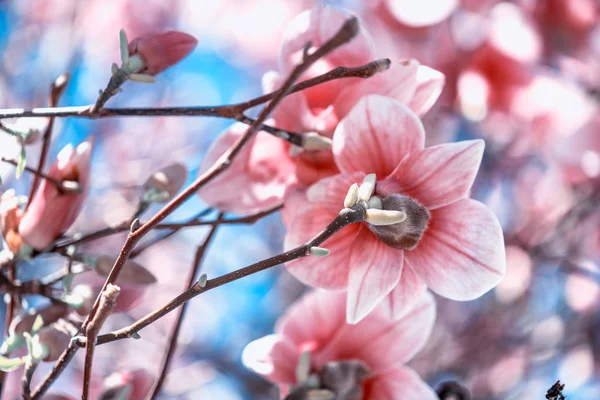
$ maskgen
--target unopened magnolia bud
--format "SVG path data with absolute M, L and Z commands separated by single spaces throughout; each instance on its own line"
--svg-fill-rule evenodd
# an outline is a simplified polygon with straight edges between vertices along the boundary
M 24 314 L 20 315 L 13 319 L 9 331 L 12 334 L 22 334 L 26 332 L 31 332 L 36 319 L 40 316 L 42 319 L 45 325 L 53 323 L 59 319 L 67 316 L 69 312 L 69 308 L 67 304 L 56 302 L 58 303 L 53 303 L 43 308 Z
M 350 187 L 344 201 L 344 206 L 345 208 L 349 208 L 355 205 L 358 201 L 358 191 L 359 189 L 358 184 L 354 183 Z
M 393 211 L 405 213 L 406 218 L 402 223 L 383 226 L 370 223 L 369 227 L 381 241 L 392 247 L 405 250 L 411 250 L 415 248 L 427 227 L 430 216 L 429 211 L 412 198 L 397 194 L 393 194 L 382 199 L 382 211 Z M 367 210 L 367 213 L 372 212 L 378 210 Z
M 129 284 L 144 285 L 149 285 L 156 282 L 156 277 L 144 267 L 136 262 L 128 259 L 125 263 L 116 281 L 116 285 L 125 285 Z M 97 274 L 103 277 L 108 277 L 110 272 L 116 261 L 116 258 L 108 255 L 100 255 L 95 260 L 94 269 Z
M 346 360 L 344 361 L 336 361 L 325 364 L 321 369 L 319 373 L 322 387 L 330 390 L 336 394 L 335 400 L 361 400 L 363 397 L 363 382 L 369 375 L 369 370 L 360 360 Z
M 71 339 L 71 334 L 66 328 L 66 327 L 59 323 L 55 323 L 51 325 L 43 328 L 37 333 L 37 340 L 41 346 L 45 349 L 44 356 L 41 361 L 56 361 L 68 346 Z
M 175 196 L 187 180 L 187 169 L 181 163 L 174 163 L 159 170 L 153 173 L 143 185 L 144 193 L 143 197 L 146 202 L 166 202 Z
M 121 49 L 121 53 L 123 64 L 127 64 L 129 68 L 134 67 L 132 72 L 137 73 L 142 73 L 150 75 L 155 75 L 180 61 L 190 53 L 197 46 L 197 40 L 193 37 L 185 33 L 176 31 L 163 32 L 165 33 L 152 34 L 134 39 L 129 43 L 128 48 L 129 58 L 123 56 L 124 49 Z M 135 56 L 139 56 L 143 63 L 141 69 L 138 65 L 130 66 L 130 62 Z M 123 43 L 124 31 L 121 37 L 121 43 Z
M 369 174 L 364 178 L 363 182 L 360 186 L 358 192 L 358 197 L 359 201 L 368 201 L 373 194 L 375 189 L 376 181 L 376 174 Z

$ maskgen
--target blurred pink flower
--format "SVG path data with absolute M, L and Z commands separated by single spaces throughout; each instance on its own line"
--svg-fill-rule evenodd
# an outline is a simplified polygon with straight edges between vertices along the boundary
M 388 96 L 408 105 L 411 109 L 421 115 L 431 108 L 442 91 L 445 76 L 437 71 L 421 65 L 415 60 L 407 60 L 393 64 L 390 70 L 379 73 L 368 79 L 357 78 L 332 81 L 286 97 L 273 113 L 274 125 L 279 128 L 301 133 L 316 132 L 327 137 L 331 137 L 337 125 L 350 111 L 362 97 L 371 94 L 379 94 Z M 330 151 L 305 151 L 293 156 L 289 154 L 289 145 L 261 133 L 244 149 L 242 154 L 224 174 L 200 191 L 201 197 L 208 203 L 224 210 L 240 213 L 249 213 L 276 205 L 281 202 L 288 187 L 296 183 L 300 188 L 309 186 L 321 178 L 333 175 L 339 172 Z M 299 60 L 305 44 L 310 41 L 315 48 L 332 36 L 348 17 L 335 9 L 328 7 L 316 7 L 301 14 L 291 22 L 284 37 L 280 57 L 280 72 L 271 71 L 262 78 L 265 92 L 277 90 L 285 76 Z M 320 60 L 303 77 L 310 78 L 341 65 L 350 67 L 366 64 L 374 59 L 371 37 L 362 29 L 353 41 Z M 242 133 L 243 128 L 236 125 L 219 137 L 208 153 L 199 171 L 206 171 Z M 235 188 L 238 198 L 232 197 L 227 187 Z M 268 155 L 268 157 L 254 157 L 256 153 Z
M 317 376 L 322 385 L 312 389 L 329 389 L 348 399 L 378 400 L 395 399 L 417 400 L 438 399 L 432 389 L 411 369 L 404 366 L 426 343 L 435 322 L 435 303 L 431 294 L 423 294 L 411 309 L 401 319 L 392 319 L 380 306 L 358 325 L 349 325 L 345 322 L 344 313 L 345 294 L 336 292 L 313 291 L 295 303 L 276 323 L 275 333 L 252 342 L 245 349 L 242 356 L 244 365 L 280 386 L 283 396 L 289 391 L 310 390 L 310 382 Z M 336 372 L 345 374 L 342 389 L 339 380 L 331 379 Z M 306 360 L 306 352 L 310 353 L 310 359 Z M 288 385 L 296 386 L 290 390 Z
M 176 31 L 169 31 L 167 32 L 151 34 L 133 39 L 129 44 L 129 51 L 130 55 L 139 54 L 145 62 L 145 68 L 139 72 L 151 75 L 155 75 L 176 64 L 188 55 L 197 46 L 197 40 L 192 36 L 182 32 Z
M 152 388 L 154 381 L 154 377 L 144 369 L 137 369 L 130 371 L 119 371 L 112 374 L 104 380 L 102 391 L 100 398 L 104 399 L 115 398 L 126 400 L 136 400 L 146 398 Z
M 424 130 L 418 117 L 403 104 L 385 97 L 373 95 L 363 99 L 338 126 L 333 138 L 333 156 L 341 174 L 320 181 L 309 188 L 304 196 L 298 195 L 293 204 L 299 209 L 292 220 L 286 238 L 286 248 L 290 249 L 308 241 L 334 219 L 344 206 L 344 200 L 351 185 L 362 181 L 367 174 L 376 174 L 378 180 L 372 201 L 381 204 L 372 208 L 403 211 L 408 215 L 403 223 L 385 226 L 375 226 L 366 222 L 347 226 L 323 244 L 332 252 L 327 258 L 309 257 L 287 263 L 287 270 L 308 285 L 324 288 L 348 290 L 347 318 L 351 324 L 360 321 L 384 299 L 393 315 L 399 315 L 429 287 L 438 294 L 456 300 L 469 300 L 477 298 L 498 284 L 505 272 L 505 254 L 502 230 L 496 217 L 486 206 L 468 197 L 483 155 L 484 144 L 482 140 L 467 141 L 424 148 Z
M 78 183 L 81 189 L 81 193 L 63 193 L 53 184 L 43 179 L 30 204 L 19 224 L 19 233 L 25 243 L 34 248 L 40 250 L 45 248 L 61 235 L 73 224 L 81 209 L 90 184 L 91 160 L 93 145 L 93 140 L 89 139 L 74 148 L 70 143 L 58 154 L 57 159 L 47 172 L 49 176 L 60 181 L 73 181 Z

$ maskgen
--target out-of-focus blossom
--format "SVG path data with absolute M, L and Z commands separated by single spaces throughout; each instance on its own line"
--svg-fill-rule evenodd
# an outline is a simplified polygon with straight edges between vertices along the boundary
M 187 170 L 184 165 L 177 163 L 173 163 L 153 173 L 146 181 L 143 186 L 144 191 L 143 200 L 149 202 L 165 202 L 174 197 L 184 184 L 187 178 Z
M 407 105 L 414 111 L 421 115 L 431 108 L 440 94 L 444 83 L 444 75 L 437 71 L 421 65 L 415 60 L 406 60 L 401 62 L 393 62 L 391 69 L 364 80 L 356 78 L 332 81 L 286 97 L 273 113 L 274 123 L 278 128 L 301 133 L 317 132 L 325 137 L 331 137 L 336 127 L 362 97 L 372 94 L 379 94 L 391 97 Z M 273 143 L 275 139 L 261 133 L 252 141 L 228 170 L 202 190 L 200 194 L 205 201 L 222 209 L 243 213 L 248 213 L 273 206 L 281 202 L 287 187 L 296 184 L 302 189 L 322 178 L 339 173 L 330 150 L 312 151 L 302 151 L 292 156 L 289 152 L 289 145 Z M 305 44 L 309 41 L 316 48 L 332 36 L 348 17 L 335 9 L 328 7 L 317 7 L 301 14 L 292 21 L 284 37 L 280 57 L 280 72 L 270 71 L 263 79 L 263 87 L 267 93 L 277 89 L 286 75 L 300 59 Z M 318 61 L 304 77 L 310 78 L 341 65 L 351 67 L 365 64 L 373 60 L 374 56 L 371 38 L 362 27 L 359 33 L 351 42 Z M 240 130 L 234 126 L 220 137 L 211 148 L 200 170 L 206 171 L 240 135 Z M 265 161 L 262 157 L 253 157 L 252 154 L 265 152 L 269 149 L 269 160 Z M 227 187 L 235 188 L 238 197 L 232 198 Z M 265 180 L 266 171 L 276 179 Z
M 575 199 L 573 193 L 556 169 L 543 172 L 534 169 L 525 169 L 519 176 L 515 183 L 517 204 L 518 204 L 516 222 L 514 229 L 521 240 L 529 245 L 538 245 L 554 233 L 556 225 L 574 204 Z
M 72 304 L 78 314 L 82 316 L 87 316 L 91 311 L 95 301 L 102 289 L 102 284 L 95 285 L 81 284 L 74 287 L 70 295 L 70 299 L 72 299 Z M 146 289 L 145 287 L 136 285 L 120 285 L 120 292 L 112 313 L 125 312 L 137 306 L 141 301 Z
M 3 193 L 0 199 L 0 225 L 3 237 L 10 251 L 14 253 L 18 253 L 23 241 L 18 231 L 20 221 L 23 215 L 23 211 L 19 207 L 19 200 L 14 190 L 10 189 Z
M 59 321 L 44 327 L 34 336 L 33 340 L 35 344 L 41 346 L 43 350 L 43 357 L 41 361 L 49 362 L 57 360 L 70 343 L 72 336 L 76 334 L 77 330 L 74 326 L 69 327 L 67 322 L 63 320 L 59 320 Z
M 62 193 L 54 184 L 43 179 L 32 200 L 29 207 L 24 214 L 19 225 L 19 233 L 26 244 L 38 250 L 44 249 L 67 230 L 73 223 L 80 212 L 90 184 L 91 160 L 93 144 L 93 140 L 87 140 L 75 148 L 71 145 L 65 146 L 58 155 L 57 159 L 47 172 L 49 176 L 61 182 L 66 181 L 75 181 L 81 190 L 79 193 Z
M 149 285 L 156 282 L 156 278 L 153 274 L 140 264 L 132 260 L 128 259 L 123 266 L 116 283 L 118 286 L 129 285 Z M 97 274 L 103 277 L 108 277 L 112 268 L 116 262 L 116 258 L 108 255 L 102 255 L 95 258 L 94 269 Z
M 154 378 L 150 373 L 143 369 L 138 369 L 130 371 L 119 371 L 112 374 L 104 380 L 102 391 L 98 398 L 100 400 L 120 399 L 125 400 L 131 400 L 144 399 L 149 394 L 154 382 Z
M 176 64 L 193 51 L 197 44 L 197 40 L 192 36 L 182 32 L 176 31 L 170 31 L 166 32 L 151 34 L 133 39 L 129 44 L 129 56 L 139 55 L 144 60 L 144 68 L 137 72 L 151 75 L 155 75 Z
M 283 395 L 299 396 L 312 390 L 327 390 L 344 399 L 382 400 L 402 398 L 408 400 L 437 399 L 433 390 L 424 383 L 415 372 L 404 366 L 425 344 L 433 327 L 435 316 L 435 304 L 431 294 L 423 294 L 411 310 L 399 319 L 391 319 L 383 307 L 379 307 L 358 325 L 347 325 L 344 315 L 346 297 L 343 293 L 315 291 L 308 294 L 292 306 L 276 323 L 275 333 L 252 342 L 245 349 L 241 359 L 247 367 L 280 386 Z
M 459 4 L 459 0 L 429 0 L 416 2 L 409 0 L 385 0 L 384 2 L 391 15 L 400 23 L 407 26 L 415 28 L 434 25 L 444 20 L 456 9 Z
M 347 189 L 370 174 L 376 174 L 377 183 L 369 202 L 371 208 L 406 212 L 406 221 L 381 227 L 375 222 L 365 222 L 348 226 L 323 244 L 332 254 L 326 258 L 309 257 L 287 263 L 287 270 L 306 284 L 329 289 L 348 289 L 348 321 L 352 323 L 362 320 L 384 297 L 393 314 L 398 315 L 429 286 L 438 294 L 456 300 L 470 300 L 480 296 L 498 284 L 504 275 L 505 256 L 502 230 L 496 217 L 486 206 L 468 197 L 483 155 L 484 143 L 480 140 L 440 145 L 424 149 L 424 130 L 418 117 L 405 106 L 391 99 L 379 96 L 368 96 L 360 102 L 340 124 L 333 137 L 333 152 L 340 174 L 320 181 L 308 189 L 305 198 L 296 201 L 307 204 L 293 219 L 286 237 L 286 248 L 290 249 L 307 242 L 332 221 L 344 206 Z
M 503 280 L 495 289 L 495 293 L 498 300 L 503 303 L 510 303 L 521 297 L 529 287 L 531 281 L 532 269 L 532 261 L 529 255 L 522 248 L 515 246 L 506 246 L 506 274 Z

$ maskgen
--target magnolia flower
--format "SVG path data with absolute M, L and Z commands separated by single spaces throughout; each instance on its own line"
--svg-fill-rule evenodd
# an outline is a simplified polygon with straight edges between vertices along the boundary
M 326 138 L 331 137 L 337 125 L 361 98 L 370 94 L 386 95 L 407 105 L 421 116 L 433 105 L 442 91 L 444 75 L 413 60 L 392 62 L 391 70 L 380 72 L 366 80 L 357 78 L 331 81 L 288 96 L 274 110 L 272 124 L 279 128 L 308 135 L 320 134 Z M 224 210 L 239 213 L 249 213 L 275 206 L 281 202 L 287 189 L 292 186 L 303 188 L 315 183 L 318 179 L 339 173 L 330 150 L 311 151 L 300 149 L 290 149 L 290 145 L 264 133 L 258 133 L 252 142 L 247 144 L 230 168 L 202 189 L 199 194 L 207 203 Z M 349 16 L 329 7 L 321 6 L 301 13 L 290 24 L 283 38 L 279 64 L 280 72 L 271 71 L 263 77 L 263 87 L 266 92 L 274 91 L 280 86 L 287 73 L 298 63 L 307 41 L 317 48 L 330 38 Z M 317 61 L 303 77 L 310 78 L 328 71 L 341 65 L 351 67 L 367 64 L 375 59 L 372 38 L 363 28 L 352 41 Z M 201 173 L 207 170 L 246 129 L 241 125 L 235 125 L 220 136 L 210 149 L 200 169 Z M 229 196 L 232 191 L 236 193 L 235 197 Z
M 176 31 L 169 31 L 161 33 L 148 35 L 134 39 L 130 42 L 128 47 L 130 59 L 138 55 L 143 61 L 143 67 L 134 72 L 154 76 L 185 58 L 197 45 L 197 40 L 192 36 L 182 32 Z
M 435 318 L 435 304 L 431 294 L 424 294 L 401 319 L 391 319 L 383 308 L 379 307 L 358 325 L 349 325 L 345 322 L 344 313 L 345 293 L 313 291 L 294 304 L 276 324 L 275 333 L 252 342 L 244 350 L 242 360 L 246 366 L 279 386 L 286 399 L 308 399 L 311 394 L 330 395 L 322 398 L 345 400 L 383 400 L 390 399 L 419 400 L 438 399 L 432 389 L 420 379 L 414 371 L 404 366 L 425 344 L 432 330 Z
M 70 144 L 61 150 L 56 160 L 49 170 L 48 175 L 61 182 L 68 181 L 76 182 L 81 190 L 77 193 L 63 193 L 52 183 L 42 180 L 28 208 L 21 219 L 18 230 L 24 242 L 35 249 L 41 250 L 45 248 L 64 233 L 73 223 L 77 217 L 83 205 L 89 186 L 93 140 L 87 140 L 75 148 Z
M 367 221 L 345 227 L 321 246 L 331 250 L 331 255 L 325 258 L 307 257 L 287 264 L 288 271 L 306 284 L 323 288 L 348 290 L 347 317 L 350 324 L 360 321 L 383 300 L 394 316 L 399 315 L 429 287 L 438 294 L 454 300 L 469 300 L 479 297 L 499 283 L 505 272 L 503 233 L 497 218 L 486 206 L 468 197 L 482 158 L 484 144 L 481 139 L 424 148 L 424 130 L 418 117 L 403 104 L 380 96 L 368 96 L 362 100 L 339 125 L 333 137 L 333 156 L 341 174 L 321 180 L 293 202 L 299 210 L 291 222 L 286 239 L 286 248 L 293 248 L 308 241 L 332 221 L 344 206 L 348 206 L 346 197 L 352 185 L 365 181 L 366 190 L 358 188 L 358 197 L 367 209 Z M 389 214 L 406 215 L 387 226 L 385 220 Z

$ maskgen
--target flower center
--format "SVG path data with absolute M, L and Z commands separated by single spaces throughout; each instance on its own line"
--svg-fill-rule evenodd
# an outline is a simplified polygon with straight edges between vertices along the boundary
M 363 397 L 363 382 L 369 375 L 369 370 L 361 361 L 357 360 L 332 361 L 322 366 L 318 372 L 311 373 L 310 358 L 310 352 L 304 352 L 301 356 L 296 369 L 298 385 L 290 391 L 289 395 L 284 399 L 289 400 L 308 400 L 312 399 L 333 400 L 361 400 Z
M 429 211 L 415 200 L 407 196 L 395 193 L 382 198 L 375 194 L 376 178 L 374 174 L 369 174 L 364 180 L 360 187 L 356 184 L 351 186 L 344 202 L 344 207 L 350 207 L 362 201 L 368 211 L 366 221 L 370 230 L 383 242 L 391 247 L 404 250 L 411 250 L 415 248 L 427 227 L 430 217 Z

